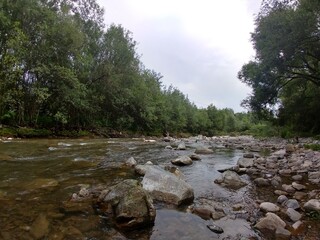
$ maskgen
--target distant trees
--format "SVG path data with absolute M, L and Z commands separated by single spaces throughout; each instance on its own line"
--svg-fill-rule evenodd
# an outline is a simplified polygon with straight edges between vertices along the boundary
M 294 130 L 303 132 L 320 133 L 320 121 L 317 115 L 320 109 L 319 105 L 320 93 L 320 3 L 318 0 L 296 0 L 287 1 L 274 0 L 270 1 L 265 1 L 257 18 L 255 23 L 256 27 L 252 35 L 252 39 L 256 52 L 256 59 L 244 65 L 239 73 L 239 79 L 254 89 L 252 95 L 245 99 L 242 104 L 257 113 L 264 116 L 277 116 L 278 123 L 289 127 Z
M 155 134 L 184 132 L 196 134 L 202 133 L 208 135 L 247 130 L 247 114 L 236 114 L 230 109 L 218 109 L 212 105 L 204 109 L 198 109 L 183 93 L 173 86 L 166 87 L 162 85 L 160 73 L 145 68 L 136 51 L 136 43 L 133 39 L 131 33 L 120 25 L 113 24 L 106 29 L 103 23 L 103 11 L 95 0 L 18 0 L 14 1 L 0 0 L 0 123 L 16 126 L 24 126 L 53 129 L 76 129 L 108 128 L 120 131 L 124 130 Z

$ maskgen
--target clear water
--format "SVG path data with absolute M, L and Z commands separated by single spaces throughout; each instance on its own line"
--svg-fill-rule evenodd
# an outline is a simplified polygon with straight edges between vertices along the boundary
M 194 149 L 189 148 L 185 151 L 180 151 L 164 149 L 167 143 L 159 141 L 155 143 L 148 143 L 140 139 L 41 139 L 39 140 L 16 140 L 0 142 L 0 239 L 37 239 L 37 235 L 41 239 L 187 239 L 222 239 L 226 237 L 233 239 L 243 236 L 251 236 L 255 235 L 246 220 L 227 217 L 214 222 L 226 231 L 221 235 L 214 233 L 206 227 L 214 221 L 206 221 L 197 216 L 186 211 L 186 206 L 178 208 L 160 203 L 156 204 L 157 214 L 154 226 L 150 228 L 132 232 L 119 232 L 111 227 L 105 218 L 93 209 L 90 204 L 84 205 L 82 211 L 65 211 L 64 205 L 74 192 L 78 192 L 82 186 L 113 185 L 127 178 L 142 179 L 133 170 L 123 166 L 124 161 L 133 156 L 139 164 L 151 161 L 155 164 L 169 163 L 174 157 L 193 153 Z M 201 206 L 203 202 L 216 204 L 227 210 L 235 203 L 249 204 L 248 198 L 250 198 L 249 187 L 236 191 L 227 190 L 215 184 L 214 180 L 221 175 L 217 170 L 234 165 L 243 152 L 237 150 L 217 149 L 214 154 L 206 155 L 201 155 L 202 159 L 189 166 L 179 168 L 184 174 L 187 182 L 194 188 L 195 194 L 194 204 Z

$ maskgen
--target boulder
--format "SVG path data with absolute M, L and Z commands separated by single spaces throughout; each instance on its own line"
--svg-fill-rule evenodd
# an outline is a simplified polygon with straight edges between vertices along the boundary
M 192 154 L 189 156 L 193 161 L 197 161 L 201 160 L 201 157 L 199 155 L 195 154 Z
M 195 154 L 212 154 L 214 151 L 203 145 L 199 145 L 196 147 Z
M 226 171 L 222 173 L 222 177 L 221 179 L 217 179 L 216 178 L 215 183 L 221 184 L 222 186 L 234 189 L 238 189 L 248 184 L 244 182 L 237 173 L 229 170 Z
M 177 150 L 186 150 L 186 147 L 185 142 L 180 142 L 177 147 Z
M 125 165 L 131 167 L 133 167 L 137 165 L 137 164 L 136 160 L 132 157 L 130 157 L 130 158 L 126 160 Z
M 135 168 L 135 172 L 140 175 L 143 176 L 144 176 L 147 170 L 156 166 L 148 164 L 142 165 L 138 164 L 140 165 L 136 165 Z
M 98 200 L 98 204 L 102 211 L 104 213 L 108 216 L 111 216 L 114 220 L 116 226 L 121 229 L 132 229 L 153 224 L 156 216 L 156 211 L 153 205 L 152 200 L 148 193 L 142 188 L 138 181 L 129 179 L 127 179 L 106 190 L 102 191 L 100 195 Z
M 316 199 L 310 199 L 309 201 L 304 204 L 304 210 L 308 212 L 312 211 L 316 211 L 316 212 L 320 213 L 320 200 Z
M 246 167 L 244 168 L 252 167 L 254 163 L 253 160 L 253 158 L 240 158 L 237 163 L 240 167 Z
M 143 179 L 142 184 L 144 189 L 149 192 L 152 197 L 156 200 L 178 205 L 183 204 L 181 203 L 192 201 L 194 198 L 194 192 L 192 188 L 189 184 L 175 176 L 175 175 L 160 168 L 150 168 L 146 173 Z
M 172 164 L 180 166 L 191 165 L 193 163 L 192 159 L 188 156 L 181 156 L 173 160 L 171 160 L 171 162 Z
M 267 231 L 276 232 L 277 228 L 278 229 L 280 230 L 285 228 L 286 224 L 280 217 L 273 213 L 270 212 L 266 214 L 266 217 L 260 219 L 258 222 L 254 227 L 261 231 Z

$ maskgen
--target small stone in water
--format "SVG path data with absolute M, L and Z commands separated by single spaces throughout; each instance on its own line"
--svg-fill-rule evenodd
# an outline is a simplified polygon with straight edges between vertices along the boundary
M 208 228 L 212 231 L 218 234 L 220 234 L 224 232 L 224 230 L 220 227 L 216 225 L 212 224 L 211 225 L 207 225 Z

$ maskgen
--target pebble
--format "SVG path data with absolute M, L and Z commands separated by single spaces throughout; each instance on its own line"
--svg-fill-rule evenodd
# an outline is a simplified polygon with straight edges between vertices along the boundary
M 216 225 L 212 224 L 206 226 L 212 231 L 218 234 L 222 234 L 224 231 L 222 228 Z

